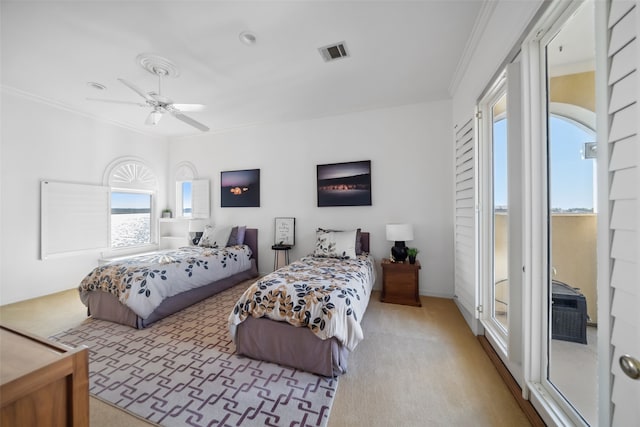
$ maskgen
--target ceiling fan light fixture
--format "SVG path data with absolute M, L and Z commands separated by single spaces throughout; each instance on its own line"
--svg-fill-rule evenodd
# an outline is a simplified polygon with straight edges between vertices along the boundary
M 117 78 L 121 83 L 136 93 L 144 99 L 144 103 L 140 102 L 136 102 L 112 100 L 107 100 L 92 98 L 87 99 L 105 102 L 124 104 L 131 104 L 143 107 L 151 107 L 152 111 L 146 116 L 145 125 L 157 125 L 162 117 L 164 113 L 168 112 L 173 117 L 205 133 L 210 130 L 207 126 L 184 114 L 183 111 L 201 111 L 205 106 L 201 104 L 174 104 L 172 100 L 166 97 L 161 95 L 161 86 L 163 77 L 176 77 L 180 74 L 177 65 L 165 58 L 149 54 L 140 54 L 136 59 L 139 64 L 149 72 L 158 77 L 158 92 L 147 92 L 143 90 L 135 84 L 122 78 Z
M 153 110 L 149 115 L 146 121 L 146 124 L 151 125 L 157 125 L 162 117 L 163 113 L 162 112 L 158 110 Z
M 254 45 L 257 41 L 257 37 L 254 32 L 248 31 L 244 31 L 239 34 L 239 38 L 242 43 L 246 45 L 250 46 Z

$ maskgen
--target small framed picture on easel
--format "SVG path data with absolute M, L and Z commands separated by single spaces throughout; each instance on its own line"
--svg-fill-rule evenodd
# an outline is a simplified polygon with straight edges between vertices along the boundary
M 274 243 L 275 245 L 292 246 L 295 244 L 295 218 L 289 217 L 280 217 L 275 219 L 275 226 Z

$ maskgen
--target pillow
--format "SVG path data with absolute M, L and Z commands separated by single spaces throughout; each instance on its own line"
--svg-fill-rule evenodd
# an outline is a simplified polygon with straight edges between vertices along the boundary
M 237 244 L 241 245 L 245 243 L 246 226 L 239 226 L 238 229 L 237 240 Z
M 232 246 L 237 244 L 237 238 L 238 228 L 239 227 L 235 226 L 231 228 L 231 231 L 226 246 Z
M 231 227 L 214 227 L 210 225 L 206 225 L 202 236 L 198 244 L 198 246 L 204 247 L 221 248 L 225 246 L 229 239 L 231 232 Z
M 231 232 L 226 246 L 240 245 L 244 244 L 244 235 L 245 237 L 246 226 L 236 226 L 231 229 Z
M 322 229 L 318 229 L 316 233 L 316 247 L 313 255 L 317 257 L 326 257 L 347 259 L 347 258 L 356 258 L 355 248 L 357 230 L 345 231 L 330 231 Z
M 358 255 L 363 255 L 362 244 L 361 228 L 356 229 L 355 248 L 355 254 Z M 319 228 L 319 232 L 320 230 L 328 232 L 333 231 L 333 232 L 337 231 L 339 232 L 344 230 L 327 230 Z

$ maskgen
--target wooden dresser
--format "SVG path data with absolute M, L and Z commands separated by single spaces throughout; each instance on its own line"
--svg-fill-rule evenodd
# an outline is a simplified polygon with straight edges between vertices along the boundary
M 385 302 L 416 306 L 421 307 L 419 295 L 419 271 L 421 267 L 418 260 L 415 264 L 403 263 L 394 263 L 387 259 L 383 259 L 381 263 L 383 274 L 383 279 L 381 301 Z
M 0 426 L 72 426 L 77 427 L 89 425 L 88 348 L 71 349 L 42 338 L 4 326 L 0 326 L 0 395 L 1 407 Z

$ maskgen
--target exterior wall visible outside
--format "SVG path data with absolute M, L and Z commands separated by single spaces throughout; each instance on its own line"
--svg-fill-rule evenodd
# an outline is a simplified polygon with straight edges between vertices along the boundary
M 586 109 L 595 113 L 595 71 L 587 72 L 563 75 L 563 76 L 552 77 L 550 81 L 550 101 L 575 105 Z
M 597 215 L 593 214 L 553 214 L 552 219 L 552 250 L 554 265 L 554 272 L 553 279 L 561 281 L 579 290 L 585 296 L 590 323 L 597 323 L 597 305 L 596 286 L 597 274 L 596 249 L 597 241 L 596 237 Z M 506 248 L 506 214 L 496 214 L 495 219 L 495 231 L 496 235 L 495 246 L 496 256 L 495 275 L 496 281 L 506 278 L 506 265 L 497 261 L 508 259 L 504 255 Z M 508 286 L 496 286 L 496 298 L 501 301 L 508 301 Z

